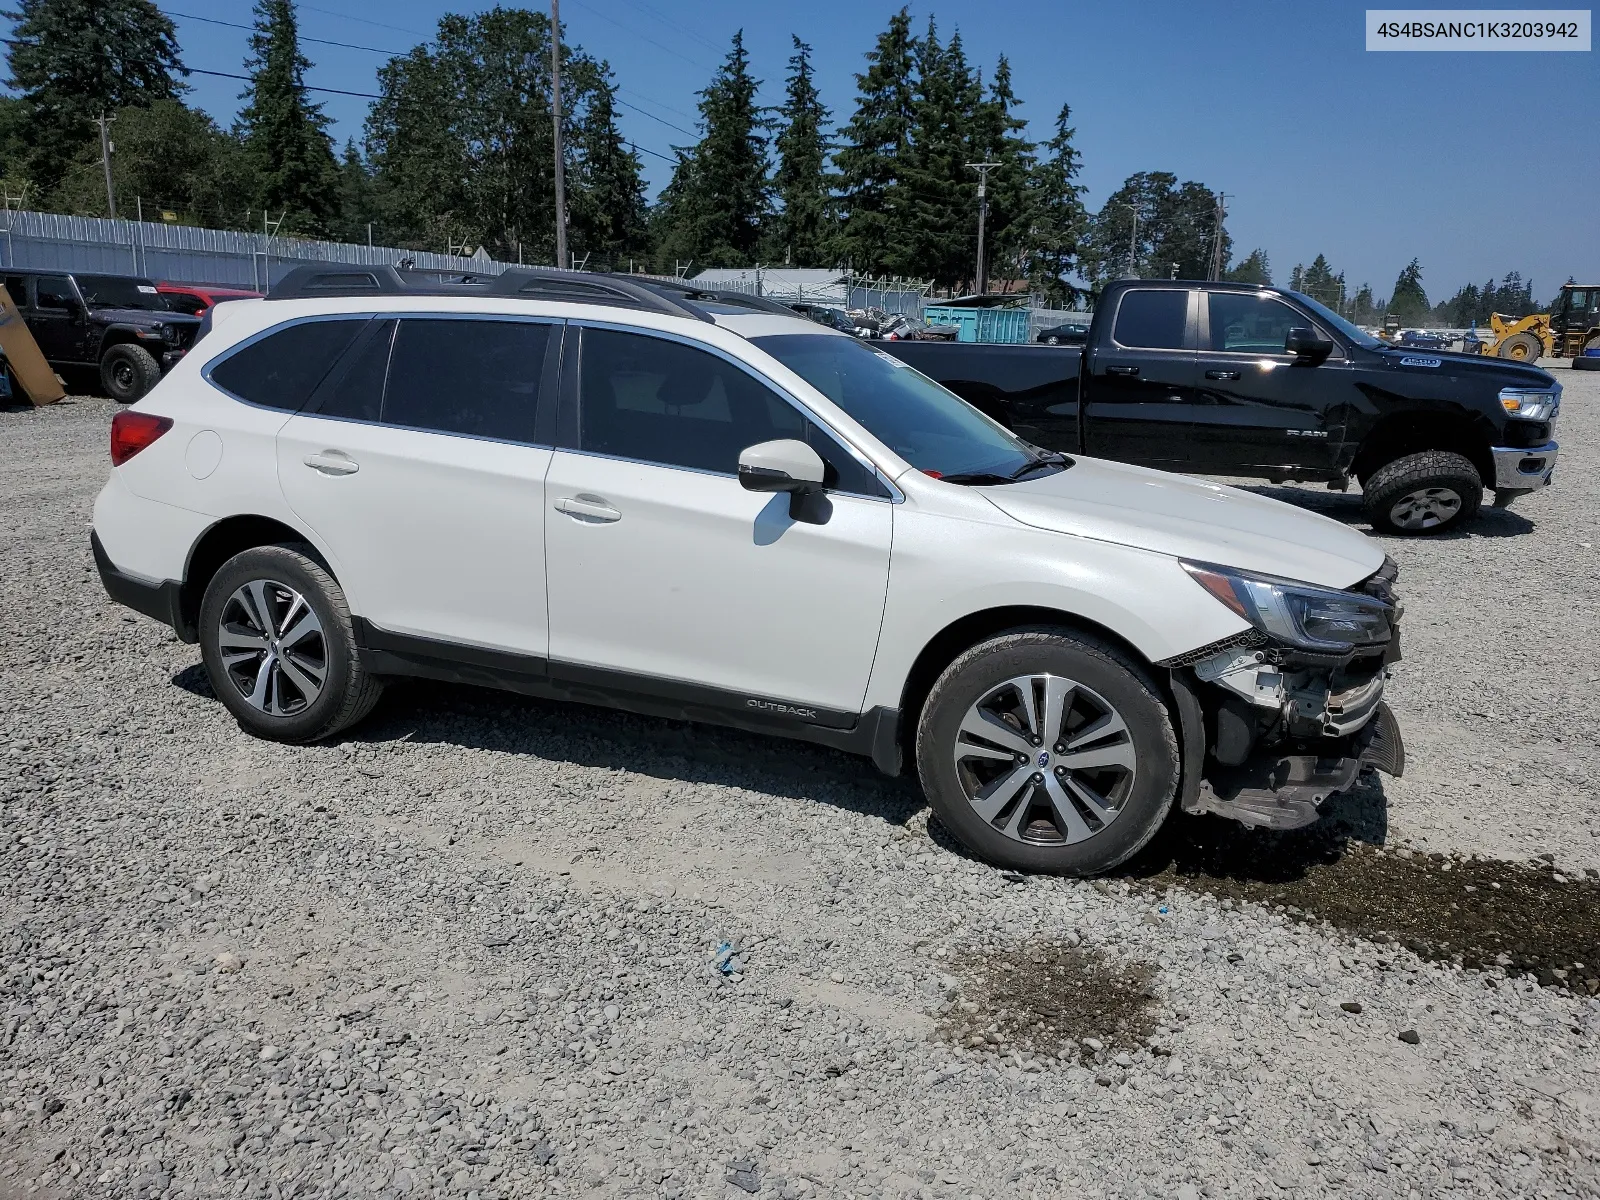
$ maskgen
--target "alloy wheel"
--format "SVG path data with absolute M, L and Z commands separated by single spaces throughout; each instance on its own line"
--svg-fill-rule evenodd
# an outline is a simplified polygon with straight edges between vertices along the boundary
M 1435 528 L 1454 518 L 1461 510 L 1463 502 L 1459 492 L 1447 487 L 1429 487 L 1410 492 L 1395 501 L 1390 510 L 1390 519 L 1395 526 L 1408 530 L 1419 530 Z
M 303 711 L 320 696 L 328 674 L 327 642 L 319 617 L 301 593 L 279 581 L 261 579 L 248 582 L 232 593 L 219 616 L 218 649 L 228 679 L 252 707 L 271 716 L 288 717 Z
M 1030 844 L 1073 844 L 1095 836 L 1115 821 L 1131 791 L 1137 774 L 1136 751 L 1125 719 L 1104 696 L 1073 680 L 1047 673 L 1014 677 L 989 690 L 970 707 L 961 724 L 953 752 L 958 779 L 977 816 L 1008 838 Z

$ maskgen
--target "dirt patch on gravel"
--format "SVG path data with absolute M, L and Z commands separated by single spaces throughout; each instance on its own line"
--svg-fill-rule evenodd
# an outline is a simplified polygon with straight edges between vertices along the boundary
M 964 1047 L 1054 1054 L 1088 1037 L 1109 1046 L 1134 1046 L 1152 1033 L 1156 1023 L 1154 1008 L 1154 968 L 1141 964 L 1122 964 L 1093 949 L 1056 940 L 1035 940 L 1004 948 L 986 948 L 963 951 L 949 966 L 960 985 L 957 1000 L 940 1020 L 939 1031 L 948 1041 Z
M 1125 870 L 1137 885 L 1160 888 L 1173 884 L 1227 898 L 1280 908 L 1296 919 L 1323 921 L 1370 940 L 1396 943 L 1427 959 L 1457 963 L 1469 968 L 1499 967 L 1513 974 L 1532 974 L 1545 986 L 1563 986 L 1585 996 L 1600 993 L 1600 878 L 1559 875 L 1547 862 L 1534 865 L 1375 848 L 1349 839 L 1338 829 L 1315 828 L 1289 833 L 1254 831 L 1217 819 L 1178 818 Z

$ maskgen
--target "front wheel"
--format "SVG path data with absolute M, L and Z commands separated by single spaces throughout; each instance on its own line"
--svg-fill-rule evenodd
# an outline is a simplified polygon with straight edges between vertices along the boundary
M 1144 669 L 1104 641 L 1066 629 L 1039 627 L 1016 630 L 987 640 L 966 651 L 946 668 L 928 695 L 917 728 L 916 749 L 919 777 L 934 813 L 969 849 L 994 864 L 1018 869 L 1081 876 L 1108 871 L 1130 858 L 1157 832 L 1172 807 L 1179 776 L 1178 745 L 1167 709 Z
M 1431 535 L 1447 532 L 1471 520 L 1481 508 L 1483 484 L 1476 467 L 1463 455 L 1440 451 L 1425 451 L 1395 460 L 1377 469 L 1364 483 L 1364 503 L 1373 526 L 1379 532 L 1401 535 Z
M 108 349 L 102 357 L 100 367 L 101 382 L 107 396 L 120 403 L 129 404 L 136 402 L 154 388 L 161 378 L 160 365 L 152 355 L 141 346 L 130 344 L 118 344 Z
M 355 639 L 349 608 L 339 584 L 307 552 L 307 545 L 266 545 L 244 551 L 227 561 L 208 584 L 201 607 L 199 631 L 202 655 L 213 690 L 247 732 L 266 739 L 289 742 L 309 742 L 324 738 L 362 719 L 376 703 L 383 685 L 365 669 Z
M 1538 360 L 1543 350 L 1543 344 L 1537 336 L 1526 332 L 1521 332 L 1510 336 L 1501 343 L 1497 351 L 1499 357 L 1521 362 L 1533 363 Z

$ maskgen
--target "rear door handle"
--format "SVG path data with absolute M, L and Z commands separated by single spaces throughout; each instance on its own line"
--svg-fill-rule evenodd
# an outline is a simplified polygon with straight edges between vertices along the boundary
M 585 496 L 558 499 L 555 505 L 556 510 L 583 522 L 600 523 L 608 523 L 620 520 L 622 513 L 597 497 Z
M 1106 370 L 1107 375 L 1126 376 L 1130 377 L 1139 375 L 1141 369 L 1137 366 L 1121 365 L 1107 365 Z
M 342 476 L 354 474 L 359 470 L 359 465 L 342 452 L 330 450 L 305 456 L 305 464 L 321 473 L 331 476 Z
M 1235 381 L 1240 379 L 1240 372 L 1232 370 L 1207 370 L 1204 375 L 1208 379 L 1216 380 Z

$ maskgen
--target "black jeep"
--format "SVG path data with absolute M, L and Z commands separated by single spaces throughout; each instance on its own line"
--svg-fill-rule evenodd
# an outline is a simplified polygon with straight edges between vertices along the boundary
M 97 367 L 103 393 L 122 403 L 132 403 L 150 391 L 161 378 L 163 370 L 179 360 L 193 342 L 201 319 L 172 310 L 152 281 L 130 276 L 51 272 L 6 267 L 0 277 L 50 366 L 66 379 Z

